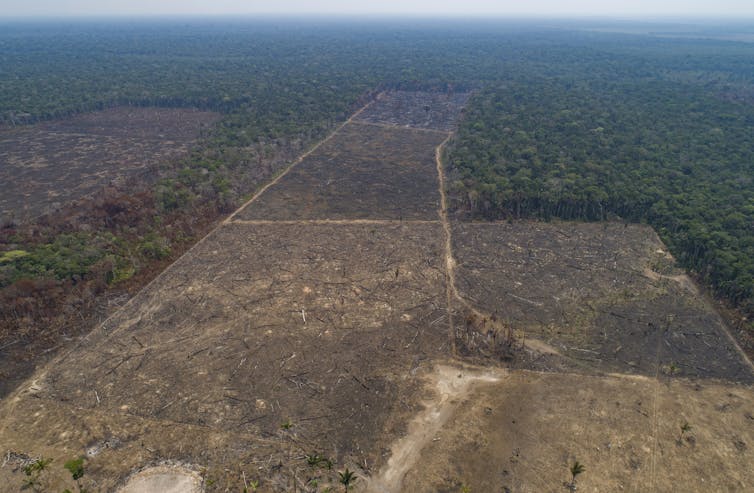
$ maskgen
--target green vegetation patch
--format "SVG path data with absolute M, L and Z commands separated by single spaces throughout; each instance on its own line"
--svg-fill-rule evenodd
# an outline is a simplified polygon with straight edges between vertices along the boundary
M 104 273 L 106 281 L 111 284 L 128 279 L 135 273 L 139 264 L 145 259 L 164 259 L 170 255 L 171 249 L 167 239 L 155 233 L 149 233 L 140 240 L 127 241 L 108 232 L 74 232 L 57 235 L 50 242 L 34 246 L 28 250 L 10 250 L 0 254 L 0 287 L 5 287 L 20 279 L 31 279 L 80 280 L 90 275 L 95 271 Z

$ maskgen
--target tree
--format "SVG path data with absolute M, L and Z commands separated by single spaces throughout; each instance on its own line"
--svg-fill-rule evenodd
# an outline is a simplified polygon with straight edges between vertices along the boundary
M 575 460 L 573 464 L 570 468 L 570 472 L 572 476 L 572 480 L 569 486 L 573 492 L 576 490 L 576 477 L 580 474 L 584 472 L 585 468 L 582 464 Z
M 347 468 L 343 472 L 339 472 L 339 479 L 340 483 L 344 485 L 345 492 L 348 492 L 350 486 L 357 478 L 356 474 Z

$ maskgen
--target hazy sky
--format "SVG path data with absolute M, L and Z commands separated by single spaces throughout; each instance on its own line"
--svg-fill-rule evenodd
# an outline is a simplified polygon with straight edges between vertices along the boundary
M 530 15 L 572 16 L 589 15 L 626 16 L 655 16 L 672 15 L 695 16 L 754 17 L 754 0 L 514 0 L 264 0 L 31 0 L 0 0 L 0 17 L 36 15 L 54 16 L 61 15 L 132 15 L 266 13 L 299 14 L 307 13 L 336 14 L 387 14 L 391 13 L 435 15 Z

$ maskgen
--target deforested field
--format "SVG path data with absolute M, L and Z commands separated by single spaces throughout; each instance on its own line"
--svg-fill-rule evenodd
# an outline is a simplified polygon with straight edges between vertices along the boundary
M 238 219 L 261 220 L 325 219 L 377 219 L 438 220 L 437 211 L 440 199 L 434 149 L 448 137 L 444 132 L 417 130 L 351 123 L 307 157 L 280 180 L 279 184 L 239 213 Z
M 156 465 L 208 491 L 240 491 L 253 480 L 261 491 L 326 491 L 340 487 L 337 474 L 347 467 L 358 475 L 353 491 L 473 491 L 568 492 L 569 466 L 578 459 L 587 469 L 578 479 L 578 491 L 746 491 L 754 486 L 754 397 L 751 366 L 732 340 L 712 306 L 679 270 L 651 228 L 618 224 L 462 222 L 446 216 L 442 173 L 436 160 L 464 101 L 446 106 L 449 117 L 422 119 L 415 112 L 449 95 L 401 92 L 376 99 L 189 251 L 105 323 L 1 403 L 0 440 L 6 450 L 6 467 L 0 468 L 3 484 L 23 484 L 23 465 L 38 457 L 52 457 L 57 464 L 79 455 L 87 457 L 84 485 L 92 491 L 115 491 L 146 478 L 140 472 Z M 41 478 L 52 491 L 74 486 L 56 467 Z
M 360 114 L 356 116 L 355 120 L 380 125 L 389 125 L 406 128 L 413 128 L 446 131 L 452 131 L 463 114 L 463 109 L 471 95 L 467 92 L 431 92 L 393 91 L 380 94 L 377 103 L 366 108 Z
M 751 382 L 751 369 L 727 334 L 723 321 L 686 275 L 674 266 L 675 262 L 652 230 L 645 226 L 614 223 L 505 223 L 459 223 L 454 226 L 454 251 L 457 262 L 456 284 L 463 298 L 475 307 L 494 316 L 508 327 L 549 344 L 564 356 L 585 369 L 632 374 L 654 375 L 658 372 L 675 376 L 717 378 Z
M 0 129 L 0 153 L 4 162 L 0 169 L 0 217 L 20 221 L 32 218 L 91 193 L 117 180 L 122 180 L 138 174 L 148 174 L 162 161 L 184 155 L 205 126 L 207 128 L 220 117 L 216 113 L 185 109 L 121 107 L 84 114 L 61 120 L 42 123 L 29 127 L 7 127 Z

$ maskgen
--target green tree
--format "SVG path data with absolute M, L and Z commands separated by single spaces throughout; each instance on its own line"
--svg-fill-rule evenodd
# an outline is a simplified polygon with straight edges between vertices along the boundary
M 571 489 L 575 491 L 576 487 L 576 480 L 577 476 L 584 472 L 586 467 L 577 461 L 574 461 L 570 468 L 570 472 L 572 476 L 572 481 L 571 479 L 570 485 Z
M 350 485 L 358 478 L 355 473 L 346 468 L 344 472 L 339 472 L 339 482 L 344 485 L 344 491 L 348 493 Z

